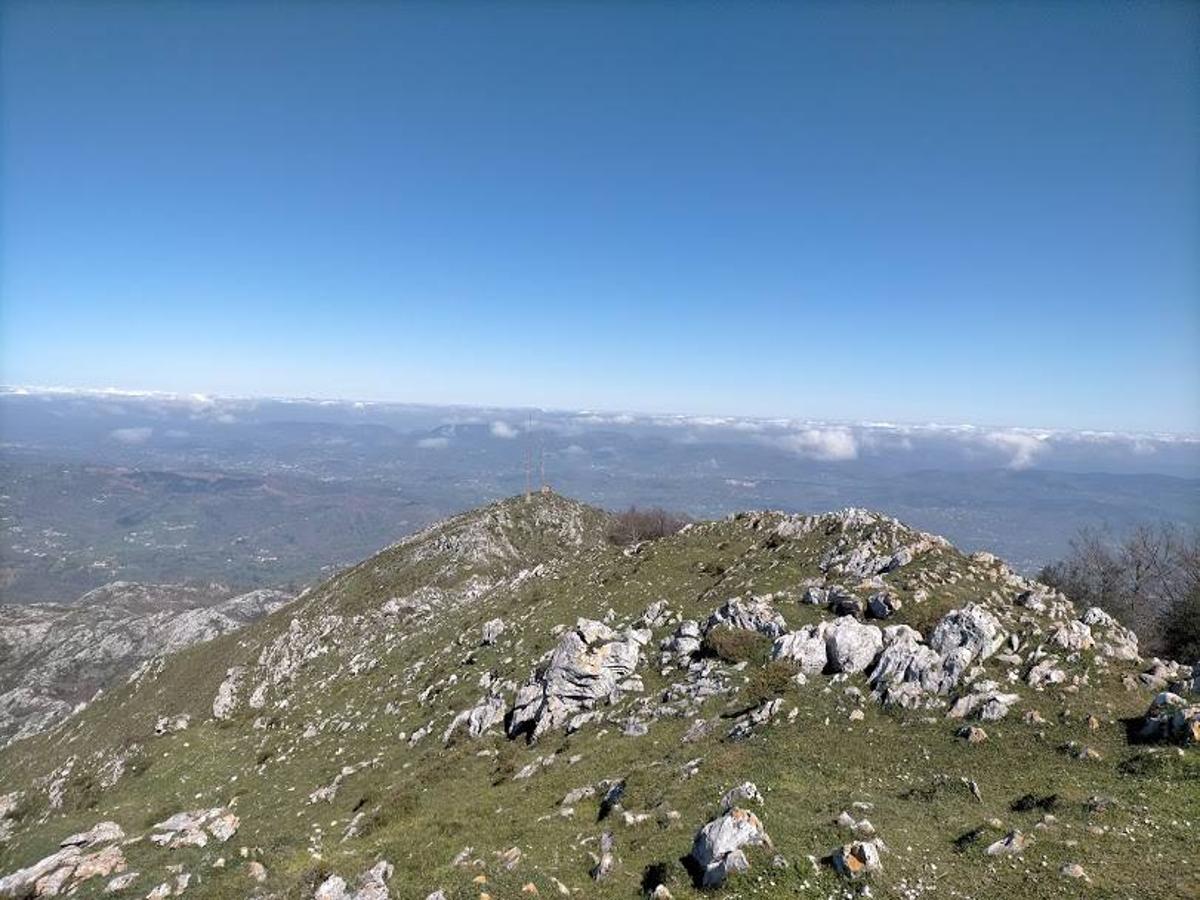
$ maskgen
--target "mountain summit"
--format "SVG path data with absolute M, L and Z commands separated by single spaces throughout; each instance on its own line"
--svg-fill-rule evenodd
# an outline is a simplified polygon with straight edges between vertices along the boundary
M 387 898 L 652 897 L 936 897 L 1188 897 L 1200 892 L 1195 838 L 1200 805 L 1200 681 L 1186 665 L 1140 658 L 1136 637 L 1100 609 L 1083 610 L 985 553 L 964 556 L 943 539 L 859 508 L 807 517 L 760 511 L 688 526 L 665 538 L 617 546 L 602 511 L 547 492 L 510 499 L 444 521 L 398 543 L 241 629 L 145 662 L 127 679 L 51 730 L 11 744 L 0 758 L 0 897 Z

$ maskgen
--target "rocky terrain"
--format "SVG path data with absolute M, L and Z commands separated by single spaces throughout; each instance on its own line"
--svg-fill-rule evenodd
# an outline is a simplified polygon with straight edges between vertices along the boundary
M 191 644 L 210 640 L 280 608 L 293 597 L 277 590 L 258 590 L 235 596 L 222 585 L 143 584 L 128 582 L 113 582 L 84 594 L 73 604 L 0 605 L 0 743 L 32 735 L 47 728 L 90 700 L 100 688 L 150 657 L 173 652 Z
M 510 500 L 444 521 L 398 543 L 245 628 L 149 661 L 124 683 L 46 732 L 12 743 L 0 757 L 0 897 L 74 896 L 470 900 L 528 897 L 1195 897 L 1200 891 L 1196 835 L 1200 813 L 1200 672 L 1175 662 L 1142 658 L 1134 635 L 1098 609 L 1080 609 L 986 553 L 964 556 L 942 539 L 861 509 L 805 517 L 749 512 L 626 548 L 606 544 L 604 513 L 552 494 Z

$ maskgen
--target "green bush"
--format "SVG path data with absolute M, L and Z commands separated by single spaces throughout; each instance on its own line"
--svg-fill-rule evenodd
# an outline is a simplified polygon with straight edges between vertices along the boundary
M 746 689 L 746 694 L 749 701 L 759 705 L 785 693 L 793 684 L 792 680 L 798 670 L 794 663 L 784 660 L 772 660 L 751 672 Z

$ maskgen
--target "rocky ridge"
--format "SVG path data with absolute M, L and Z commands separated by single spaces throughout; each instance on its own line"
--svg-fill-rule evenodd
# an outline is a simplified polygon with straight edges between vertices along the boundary
M 1188 849 L 1194 831 L 1200 709 L 1195 672 L 1185 664 L 1140 659 L 1135 636 L 1099 610 L 1081 610 L 987 554 L 961 555 L 943 540 L 863 509 L 807 517 L 753 512 L 624 549 L 605 544 L 602 513 L 553 495 L 536 495 L 460 516 L 395 545 L 251 627 L 149 664 L 118 690 L 47 734 L 16 743 L 0 757 L 1 871 L 59 872 L 62 835 L 110 821 L 132 835 L 165 803 L 177 809 L 238 810 L 237 855 L 194 842 L 199 826 L 121 845 L 124 863 L 142 876 L 113 890 L 145 897 L 165 884 L 196 897 L 464 897 L 534 895 L 682 897 L 729 889 L 751 896 L 839 896 L 862 889 L 894 896 L 1060 896 L 1066 884 L 1167 897 L 1200 883 Z M 100 881 L 69 874 L 34 891 L 99 892 Z M 1155 867 L 1130 866 L 1126 847 L 1151 841 L 1158 855 Z
M 82 707 L 103 687 L 150 657 L 173 653 L 189 645 L 213 639 L 277 610 L 294 598 L 279 590 L 262 589 L 236 595 L 223 585 L 147 584 L 117 581 L 88 592 L 71 604 L 0 605 L 0 742 L 23 738 L 44 730 Z

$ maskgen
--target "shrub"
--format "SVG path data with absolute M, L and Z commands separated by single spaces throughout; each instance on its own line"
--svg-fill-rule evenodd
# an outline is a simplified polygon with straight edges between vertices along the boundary
M 772 643 L 770 639 L 756 632 L 721 625 L 709 630 L 702 641 L 702 653 L 733 663 L 746 662 L 764 665 L 768 662 Z
M 764 703 L 786 692 L 793 684 L 792 680 L 798 670 L 792 662 L 785 660 L 773 660 L 752 671 L 749 677 L 746 692 L 748 701 L 757 705 Z

